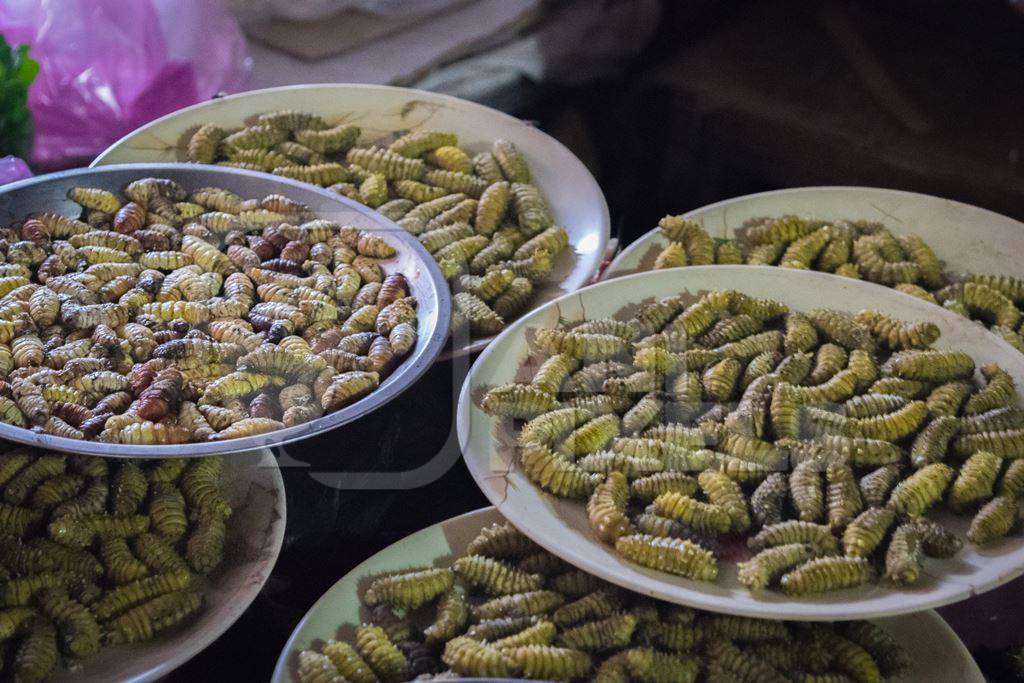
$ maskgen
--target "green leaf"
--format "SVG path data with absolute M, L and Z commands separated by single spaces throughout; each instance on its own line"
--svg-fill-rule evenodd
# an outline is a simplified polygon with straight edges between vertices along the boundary
M 38 75 L 40 68 L 40 64 L 29 56 L 29 47 L 25 45 L 13 47 L 0 34 L 0 156 L 11 154 L 24 157 L 28 155 L 33 137 L 33 128 L 31 114 L 28 105 L 28 97 L 29 87 Z

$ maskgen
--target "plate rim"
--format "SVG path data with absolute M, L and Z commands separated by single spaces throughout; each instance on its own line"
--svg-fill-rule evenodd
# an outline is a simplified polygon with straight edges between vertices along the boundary
M 430 331 L 422 353 L 400 364 L 386 380 L 387 386 L 340 410 L 309 422 L 257 435 L 221 441 L 187 443 L 175 445 L 133 445 L 74 439 L 39 433 L 0 421 L 0 438 L 35 447 L 66 452 L 116 458 L 202 457 L 235 454 L 262 448 L 279 446 L 332 430 L 366 416 L 379 409 L 415 384 L 435 362 L 447 343 L 452 307 L 450 290 L 436 262 L 415 238 L 385 217 L 363 205 L 315 186 L 290 179 L 250 170 L 199 164 L 164 163 L 133 163 L 81 168 L 36 176 L 0 187 L 0 205 L 10 196 L 26 188 L 51 183 L 57 184 L 76 177 L 125 173 L 150 174 L 213 174 L 269 181 L 304 192 L 312 192 L 383 225 L 387 233 L 409 250 L 418 266 L 422 268 L 437 303 L 437 325 Z M 317 421 L 335 415 L 340 416 L 327 425 L 318 425 Z
M 341 92 L 346 90 L 375 91 L 386 91 L 394 93 L 403 93 L 430 101 L 438 101 L 453 106 L 475 110 L 482 115 L 494 117 L 518 128 L 523 135 L 537 136 L 538 140 L 558 151 L 582 173 L 590 192 L 599 199 L 598 210 L 600 221 L 594 231 L 598 236 L 597 253 L 598 257 L 589 272 L 581 272 L 583 283 L 578 289 L 591 283 L 601 272 L 608 243 L 611 237 L 611 218 L 606 196 L 590 170 L 567 146 L 548 133 L 522 119 L 480 103 L 446 94 L 399 86 L 338 82 L 334 83 L 313 83 L 278 86 L 245 91 L 211 99 L 188 106 L 160 117 L 124 135 L 105 149 L 89 164 L 89 168 L 101 167 L 123 162 L 107 162 L 108 158 L 116 154 L 134 138 L 149 132 L 175 118 L 224 102 L 278 94 L 293 94 L 316 90 Z M 497 335 L 475 338 L 468 344 L 457 349 L 447 350 L 438 359 L 445 360 L 476 353 L 486 347 Z
M 307 611 L 291 633 L 281 650 L 270 679 L 271 683 L 298 683 L 292 673 L 289 660 L 296 649 L 296 643 L 300 633 L 316 612 L 324 608 L 329 595 L 337 589 L 341 583 L 353 578 L 358 581 L 367 572 L 367 566 L 376 561 L 379 556 L 387 553 L 409 539 L 420 534 L 433 533 L 435 529 L 442 531 L 450 524 L 472 521 L 482 526 L 494 521 L 507 521 L 498 508 L 491 505 L 460 514 L 446 519 L 413 532 L 380 550 L 343 575 L 326 590 Z M 886 617 L 872 618 L 877 620 L 900 619 L 925 619 L 955 644 L 955 650 L 960 659 L 970 663 L 971 682 L 984 683 L 984 679 L 976 662 L 963 642 L 949 624 L 934 609 L 926 609 L 915 613 Z M 458 679 L 464 681 L 487 680 L 500 680 L 498 679 Z
M 1003 585 L 1024 574 L 1024 560 L 1007 573 L 976 585 L 969 583 L 952 583 L 956 589 L 943 597 L 925 599 L 909 609 L 872 609 L 852 612 L 843 608 L 850 603 L 778 602 L 768 603 L 760 610 L 743 607 L 709 607 L 700 597 L 694 602 L 682 602 L 658 587 L 666 584 L 664 580 L 652 581 L 644 588 L 628 585 L 612 571 L 608 571 L 598 562 L 571 546 L 554 548 L 538 529 L 517 523 L 516 513 L 508 513 L 503 508 L 508 496 L 501 496 L 492 487 L 480 485 L 481 481 L 494 475 L 480 468 L 480 462 L 491 454 L 480 457 L 471 456 L 469 447 L 473 405 L 472 394 L 481 368 L 500 345 L 495 342 L 478 357 L 461 388 L 456 417 L 457 434 L 466 467 L 484 495 L 509 522 L 543 548 L 582 570 L 630 590 L 666 601 L 734 615 L 764 618 L 767 611 L 772 610 L 781 613 L 782 618 L 809 621 L 839 621 L 894 616 L 953 604 Z M 598 282 L 575 292 L 569 293 L 530 312 L 531 316 L 554 307 L 574 296 L 581 296 L 589 290 L 617 286 L 628 286 L 629 280 L 649 278 L 665 278 L 674 271 L 693 273 L 695 278 L 713 269 L 748 273 L 752 269 L 769 275 L 809 279 L 847 280 L 833 274 L 810 271 L 780 269 L 772 266 L 728 265 L 706 266 L 693 266 L 657 271 L 644 271 Z M 880 295 L 896 295 L 921 306 L 934 307 L 910 295 L 868 281 L 854 280 L 858 287 L 877 288 Z M 1008 343 L 984 328 L 978 328 L 988 341 L 1009 352 L 1018 353 Z M 517 335 L 525 324 L 526 315 L 500 334 L 496 342 L 501 342 L 503 337 Z M 791 611 L 794 604 L 813 606 L 818 610 L 810 614 Z M 690 589 L 695 596 L 707 596 L 703 590 Z
M 1001 213 L 969 203 L 926 193 L 867 185 L 809 185 L 757 192 L 724 199 L 689 210 L 679 215 L 686 218 L 738 204 L 742 204 L 769 196 L 783 196 L 795 194 L 818 194 L 862 192 L 877 193 L 882 195 L 907 197 L 947 203 L 961 208 L 979 212 L 1004 222 L 1016 223 L 1024 234 L 1024 222 Z M 597 282 L 620 278 L 637 273 L 617 273 L 624 261 L 637 251 L 650 245 L 659 233 L 656 227 L 639 236 L 620 251 L 598 275 Z

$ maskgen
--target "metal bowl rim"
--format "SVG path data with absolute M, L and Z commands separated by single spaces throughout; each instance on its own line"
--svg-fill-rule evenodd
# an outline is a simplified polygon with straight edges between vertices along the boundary
M 164 445 L 132 445 L 73 439 L 35 432 L 6 423 L 0 423 L 0 438 L 45 449 L 109 457 L 155 458 L 223 455 L 282 445 L 332 430 L 373 412 L 406 390 L 422 376 L 441 352 L 447 339 L 451 313 L 451 297 L 449 289 L 435 261 L 415 238 L 388 219 L 361 204 L 313 185 L 256 171 L 190 163 L 147 163 L 143 164 L 122 164 L 69 170 L 33 177 L 0 187 L 0 200 L 27 187 L 59 182 L 72 178 L 84 178 L 130 171 L 141 176 L 167 174 L 208 174 L 246 177 L 320 195 L 326 199 L 343 205 L 384 226 L 389 234 L 413 252 L 423 268 L 437 302 L 437 326 L 429 332 L 427 343 L 419 354 L 407 357 L 377 390 L 348 407 L 302 424 L 253 436 L 219 441 Z

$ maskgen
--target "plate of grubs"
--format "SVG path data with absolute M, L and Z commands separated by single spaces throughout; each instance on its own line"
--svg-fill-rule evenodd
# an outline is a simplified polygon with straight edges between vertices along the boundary
M 487 107 L 439 94 L 392 87 L 332 84 L 283 87 L 232 95 L 178 111 L 137 130 L 104 152 L 93 164 L 175 160 L 243 167 L 317 184 L 373 208 L 418 239 L 437 261 L 452 287 L 455 353 L 476 352 L 525 310 L 589 283 L 601 262 L 610 230 L 606 203 L 598 186 L 583 164 L 561 144 L 530 125 Z
M 273 567 L 282 544 L 285 520 L 284 488 L 279 469 L 269 449 L 226 460 L 221 458 L 128 460 L 64 454 L 4 442 L 0 463 L 0 649 L 3 653 L 0 678 L 21 681 L 66 681 L 153 680 L 161 678 L 209 645 L 237 619 L 257 595 Z
M 413 238 L 388 229 L 376 215 L 357 204 L 292 181 L 234 169 L 130 166 L 54 174 L 5 187 L 0 272 L 0 434 L 7 438 L 59 450 L 106 455 L 197 455 L 238 451 L 301 438 L 337 426 L 375 409 L 413 383 L 437 356 L 447 334 L 448 294 L 437 268 Z
M 1024 224 L 988 210 L 937 197 L 895 190 L 853 187 L 809 187 L 756 194 L 723 201 L 677 216 L 665 216 L 657 227 L 625 248 L 602 275 L 604 279 L 647 270 L 697 265 L 724 264 L 772 265 L 796 269 L 810 269 L 879 283 L 944 307 L 983 324 L 1024 353 L 1024 284 L 1015 255 L 1024 233 Z
M 891 618 L 837 622 L 794 622 L 722 615 L 660 601 L 619 587 L 578 570 L 531 542 L 491 507 L 456 517 L 411 535 L 367 560 L 335 584 L 310 610 L 285 646 L 272 679 L 275 683 L 296 682 L 442 680 L 491 678 L 560 681 L 781 681 L 984 680 L 967 651 L 949 627 L 932 611 Z
M 1003 340 L 957 314 L 874 284 L 817 273 L 765 267 L 717 266 L 664 270 L 601 283 L 535 311 L 480 357 L 463 389 L 458 417 L 460 439 L 470 472 L 499 511 L 533 540 L 574 565 L 624 587 L 670 601 L 739 615 L 813 619 L 859 618 L 909 612 L 957 601 L 1006 582 L 1024 571 L 1024 539 L 1016 532 L 1024 442 L 1024 412 L 1019 405 L 1024 358 Z

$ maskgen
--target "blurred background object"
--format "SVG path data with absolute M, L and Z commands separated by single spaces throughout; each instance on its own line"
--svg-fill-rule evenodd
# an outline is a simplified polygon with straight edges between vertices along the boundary
M 0 4 L 0 32 L 10 44 L 27 44 L 40 66 L 39 77 L 30 90 L 29 101 L 35 122 L 36 138 L 31 160 L 42 169 L 84 164 L 117 139 L 145 122 L 221 92 L 242 89 L 251 65 L 236 21 L 214 0 L 6 0 Z
M 31 177 L 33 175 L 29 167 L 23 159 L 12 155 L 0 157 L 0 185 Z

